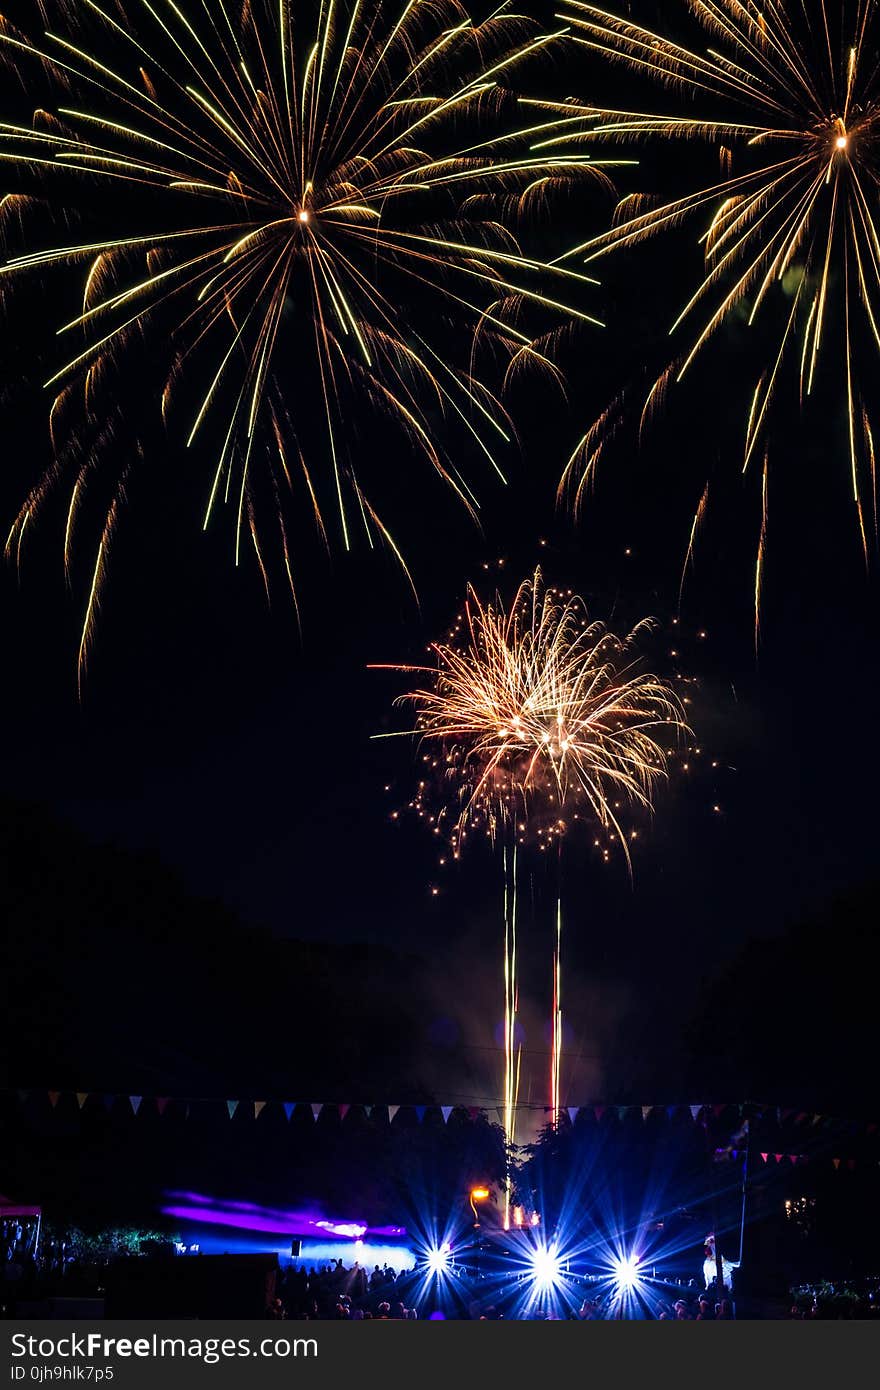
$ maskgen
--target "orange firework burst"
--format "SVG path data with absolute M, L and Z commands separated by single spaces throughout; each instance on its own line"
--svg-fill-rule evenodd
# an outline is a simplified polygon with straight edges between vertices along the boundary
M 431 683 L 399 698 L 416 710 L 416 729 L 425 744 L 435 749 L 442 791 L 435 822 L 448 827 L 456 854 L 471 829 L 482 829 L 493 838 L 506 831 L 521 844 L 529 836 L 544 845 L 560 838 L 576 820 L 594 823 L 618 836 L 629 863 L 627 840 L 620 819 L 624 802 L 650 810 L 654 788 L 666 774 L 668 754 L 664 745 L 687 729 L 682 704 L 671 684 L 644 670 L 637 646 L 654 624 L 646 618 L 622 639 L 590 617 L 580 597 L 546 587 L 539 569 L 520 586 L 509 608 L 499 599 L 484 604 L 472 587 L 451 641 L 433 644 L 437 667 L 396 669 L 430 672 Z

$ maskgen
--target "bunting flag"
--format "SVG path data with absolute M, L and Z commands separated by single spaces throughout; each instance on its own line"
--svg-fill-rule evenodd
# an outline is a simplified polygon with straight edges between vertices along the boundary
M 840 1158 L 833 1158 L 832 1161 L 835 1170 L 838 1170 L 840 1166 L 841 1160 Z
M 742 1157 L 749 1137 L 750 1117 L 759 1123 L 765 1115 L 779 1124 L 798 1125 L 802 1131 L 837 1131 L 833 1144 L 846 1143 L 846 1136 L 860 1135 L 875 1138 L 880 1132 L 880 1124 L 849 1121 L 791 1108 L 731 1102 L 727 1104 L 649 1105 L 614 1105 L 566 1106 L 565 1113 L 573 1126 L 582 1110 L 590 1110 L 596 1121 L 623 1123 L 633 1111 L 646 1123 L 654 1113 L 671 1121 L 683 1112 L 710 1132 L 720 1123 L 721 1133 L 712 1134 L 714 1160 Z M 65 1096 L 81 1111 L 92 1098 L 109 1112 L 121 1101 L 129 1114 L 137 1117 L 146 1099 L 145 1113 L 156 1112 L 161 1118 L 171 1105 L 176 1112 L 182 1107 L 184 1120 L 190 1117 L 192 1105 L 214 1107 L 219 1102 L 209 1097 L 187 1099 L 96 1092 L 18 1088 L 5 1094 L 16 1096 L 23 1105 L 39 1097 L 55 1111 Z M 402 1108 L 414 1114 L 416 1123 L 423 1124 L 428 1111 L 439 1110 L 444 1126 L 455 1109 L 464 1110 L 472 1121 L 494 1117 L 503 1126 L 506 1114 L 503 1108 L 425 1104 L 415 1105 L 363 1105 L 354 1104 L 375 1122 L 392 1123 Z M 793 1165 L 810 1161 L 827 1163 L 831 1160 L 801 1153 L 761 1151 L 760 1158 L 765 1165 L 772 1156 L 777 1165 L 787 1160 Z M 353 1104 L 314 1102 L 309 1107 L 316 1122 L 327 1103 L 337 1112 L 341 1123 L 346 1120 Z M 880 1161 L 880 1153 L 853 1158 L 843 1157 L 833 1160 L 836 1170 L 843 1163 L 851 1171 L 858 1163 Z M 258 1119 L 269 1100 L 246 1101 L 244 1111 Z M 225 1100 L 229 1120 L 235 1116 L 242 1103 L 238 1098 Z M 551 1107 L 526 1102 L 518 1108 L 547 1115 Z M 300 1102 L 279 1101 L 288 1122 Z M 735 1110 L 739 1118 L 738 1128 L 728 1127 L 720 1117 Z

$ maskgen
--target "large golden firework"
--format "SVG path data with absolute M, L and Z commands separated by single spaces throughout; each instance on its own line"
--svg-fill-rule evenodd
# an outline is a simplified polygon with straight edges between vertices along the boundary
M 235 549 L 249 530 L 265 578 L 254 511 L 257 475 L 269 476 L 269 496 L 281 499 L 294 489 L 324 535 L 349 547 L 354 522 L 401 554 L 374 506 L 372 483 L 378 474 L 390 495 L 407 485 L 356 444 L 348 414 L 364 398 L 385 414 L 473 512 L 477 497 L 437 441 L 432 417 L 447 416 L 490 464 L 512 428 L 500 396 L 526 363 L 556 374 L 551 341 L 560 328 L 590 317 L 578 304 L 585 275 L 529 256 L 520 236 L 552 196 L 593 168 L 584 152 L 532 153 L 511 75 L 559 39 L 500 5 L 478 22 L 456 0 L 324 1 L 304 11 L 287 0 L 207 0 L 184 9 L 172 0 L 84 0 L 74 5 L 46 3 L 38 7 L 53 25 L 37 40 L 0 21 L 0 52 L 36 98 L 53 97 L 27 124 L 0 124 L 0 158 L 35 185 L 0 202 L 8 244 L 19 240 L 31 203 L 56 197 L 83 228 L 82 238 L 33 248 L 41 220 L 1 271 L 8 284 L 57 268 L 80 277 L 79 309 L 57 325 L 60 343 L 75 344 L 50 372 L 56 464 L 28 498 L 8 537 L 12 554 L 49 491 L 66 485 L 69 499 L 66 551 L 108 437 L 114 434 L 114 392 L 131 390 L 145 334 L 165 371 L 152 396 L 188 446 L 202 445 L 213 461 L 204 515 L 225 501 L 235 515 Z M 81 651 L 83 656 L 128 471 L 117 460 L 136 456 L 118 443 L 111 457 Z M 479 375 L 474 339 L 492 360 L 492 381 Z M 283 561 L 292 573 L 281 504 Z
M 590 618 L 583 599 L 545 586 L 540 568 L 520 585 L 509 607 L 500 598 L 484 603 L 473 588 L 449 641 L 434 644 L 435 667 L 397 669 L 430 674 L 430 682 L 399 699 L 415 709 L 415 727 L 438 780 L 421 783 L 422 799 L 429 806 L 441 791 L 432 823 L 448 829 L 456 853 L 474 829 L 495 838 L 508 831 L 514 841 L 547 845 L 558 840 L 579 821 L 600 827 L 619 842 L 629 864 L 628 838 L 621 820 L 627 803 L 650 811 L 655 786 L 666 774 L 669 742 L 687 729 L 682 702 L 669 682 L 645 670 L 638 646 L 653 626 L 645 619 L 622 638 Z
M 620 844 L 629 866 L 628 837 L 623 823 L 626 806 L 650 811 L 656 786 L 666 775 L 670 745 L 687 731 L 683 702 L 669 683 L 646 670 L 638 645 L 653 624 L 644 619 L 623 639 L 590 618 L 582 598 L 546 587 L 540 568 L 519 587 L 509 606 L 499 597 L 485 603 L 471 587 L 464 610 L 447 641 L 434 643 L 435 666 L 392 668 L 428 676 L 429 680 L 397 701 L 412 706 L 427 768 L 413 806 L 437 835 L 448 834 L 456 857 L 473 831 L 501 842 L 504 860 L 504 1049 L 503 1117 L 508 1143 L 514 1143 L 520 1064 L 517 1036 L 517 854 L 521 844 L 558 845 L 577 822 L 596 828 Z M 554 1124 L 560 1112 L 563 1025 L 561 952 L 562 898 L 556 904 L 549 1097 Z
M 702 28 L 708 47 L 692 47 L 593 5 L 569 0 L 573 40 L 671 91 L 678 100 L 669 114 L 586 106 L 566 109 L 572 125 L 585 118 L 588 141 L 698 141 L 716 149 L 721 161 L 718 181 L 667 201 L 634 194 L 619 203 L 612 228 L 571 253 L 591 259 L 615 249 L 624 250 L 695 217 L 701 226 L 705 276 L 671 327 L 674 341 L 691 329 L 682 350 L 651 388 L 645 409 L 649 413 L 672 382 L 680 382 L 714 333 L 732 320 L 754 324 L 760 314 L 778 323 L 773 345 L 758 374 L 744 424 L 744 464 L 763 455 L 762 518 L 755 590 L 759 600 L 766 526 L 766 462 L 771 405 L 783 382 L 799 392 L 801 403 L 818 394 L 823 357 L 828 359 L 821 390 L 822 409 L 828 410 L 832 374 L 838 373 L 837 401 L 845 410 L 853 497 L 865 554 L 878 521 L 874 434 L 871 418 L 880 345 L 880 33 L 878 0 L 844 0 L 836 5 L 778 0 L 678 0 L 671 17 L 681 32 L 689 12 Z M 619 421 L 619 401 L 585 436 L 566 470 L 562 488 L 582 498 L 603 446 Z M 552 133 L 539 147 L 547 153 L 555 147 Z

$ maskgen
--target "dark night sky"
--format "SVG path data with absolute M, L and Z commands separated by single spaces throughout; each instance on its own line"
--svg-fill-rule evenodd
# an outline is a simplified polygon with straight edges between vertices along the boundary
M 169 446 L 156 488 L 141 488 L 123 521 L 82 703 L 76 699 L 75 660 L 79 607 L 64 590 L 59 529 L 49 522 L 29 544 L 20 583 L 11 570 L 0 577 L 4 646 L 2 796 L 38 805 L 96 841 L 154 851 L 198 895 L 220 898 L 245 920 L 281 936 L 375 942 L 422 955 L 437 970 L 438 991 L 494 989 L 500 926 L 495 869 L 488 854 L 437 881 L 432 847 L 413 824 L 388 821 L 417 774 L 408 745 L 370 740 L 405 717 L 390 710 L 400 682 L 367 663 L 413 659 L 458 609 L 467 581 L 509 586 L 540 558 L 550 580 L 582 591 L 596 615 L 622 624 L 650 612 L 670 624 L 693 510 L 708 474 L 715 492 L 673 641 L 700 682 L 693 708 L 694 727 L 719 773 L 674 781 L 637 856 L 632 887 L 622 867 L 572 857 L 566 979 L 576 1045 L 588 1053 L 659 1046 L 675 1079 L 688 1046 L 684 1028 L 715 978 L 750 942 L 791 932 L 796 953 L 798 924 L 874 881 L 876 854 L 876 587 L 865 575 L 851 506 L 834 360 L 822 385 L 830 409 L 805 427 L 783 409 L 774 426 L 769 547 L 759 656 L 754 650 L 752 584 L 759 519 L 757 476 L 739 479 L 739 456 L 757 333 L 726 331 L 638 451 L 624 433 L 611 450 L 580 524 L 554 508 L 555 483 L 574 441 L 614 390 L 658 350 L 674 307 L 700 271 L 695 235 L 688 231 L 607 267 L 595 298 L 609 329 L 578 329 L 563 357 L 572 381 L 568 402 L 535 385 L 517 403 L 523 450 L 507 460 L 512 481 L 506 490 L 485 482 L 482 535 L 390 444 L 389 464 L 399 472 L 399 533 L 420 594 L 420 612 L 390 558 L 365 551 L 328 561 L 310 557 L 301 579 L 302 638 L 280 583 L 270 610 L 252 566 L 234 570 L 226 520 L 206 537 L 179 474 L 188 464 Z M 4 410 L 3 515 L 9 519 L 47 454 L 34 401 Z M 565 212 L 570 242 L 608 217 L 611 205 L 587 189 Z M 549 940 L 533 929 L 535 1048 L 549 975 Z M 601 1093 L 607 1058 L 581 1074 L 585 1090 Z M 746 1011 L 723 1026 L 759 1028 Z M 670 178 L 648 159 L 645 178 Z M 583 83 L 602 80 L 583 59 Z M 846 956 L 845 926 L 831 949 Z M 806 1033 L 824 1023 L 804 1013 Z

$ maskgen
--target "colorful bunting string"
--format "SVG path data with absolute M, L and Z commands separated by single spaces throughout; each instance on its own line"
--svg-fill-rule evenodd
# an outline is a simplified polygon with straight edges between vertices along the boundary
M 715 1162 L 744 1156 L 745 1147 L 738 1147 L 749 1133 L 749 1113 L 759 1119 L 772 1114 L 779 1126 L 798 1127 L 804 1130 L 830 1129 L 843 1126 L 846 1133 L 874 1136 L 880 1133 L 879 1123 L 856 1124 L 817 1113 L 776 1106 L 742 1103 L 734 1105 L 695 1103 L 684 1107 L 676 1105 L 609 1105 L 569 1106 L 565 1110 L 572 1126 L 582 1114 L 589 1113 L 598 1125 L 607 1116 L 623 1123 L 631 1114 L 639 1115 L 644 1124 L 655 1113 L 664 1114 L 670 1122 L 683 1111 L 688 1112 L 693 1123 L 708 1127 L 728 1111 L 736 1111 L 741 1121 L 724 1146 L 714 1149 Z M 23 1105 L 34 1097 L 43 1097 L 55 1111 L 68 1096 L 80 1112 L 92 1098 L 110 1112 L 118 1101 L 126 1102 L 135 1117 L 143 1110 L 163 1116 L 171 1105 L 182 1107 L 184 1119 L 190 1115 L 192 1104 L 216 1104 L 210 1097 L 179 1099 L 95 1092 L 30 1089 L 12 1091 Z M 423 1124 L 429 1112 L 439 1112 L 443 1125 L 447 1124 L 454 1111 L 466 1114 L 472 1121 L 500 1111 L 468 1105 L 420 1105 L 383 1104 L 358 1107 L 372 1119 L 393 1123 L 402 1108 L 413 1113 L 417 1124 Z M 281 1101 L 280 1105 L 288 1122 L 300 1106 L 309 1111 L 316 1123 L 326 1108 L 344 1121 L 354 1107 L 349 1103 L 340 1103 Z M 774 1152 L 760 1151 L 760 1159 L 765 1165 L 772 1160 L 776 1164 L 816 1161 L 815 1157 L 801 1153 Z M 246 1103 L 256 1121 L 271 1102 L 264 1099 Z M 851 1172 L 861 1159 L 835 1157 L 831 1161 L 836 1171 L 844 1164 Z M 229 1120 L 234 1118 L 242 1103 L 239 1098 L 225 1100 Z M 548 1113 L 548 1107 L 528 1104 L 518 1108 Z

